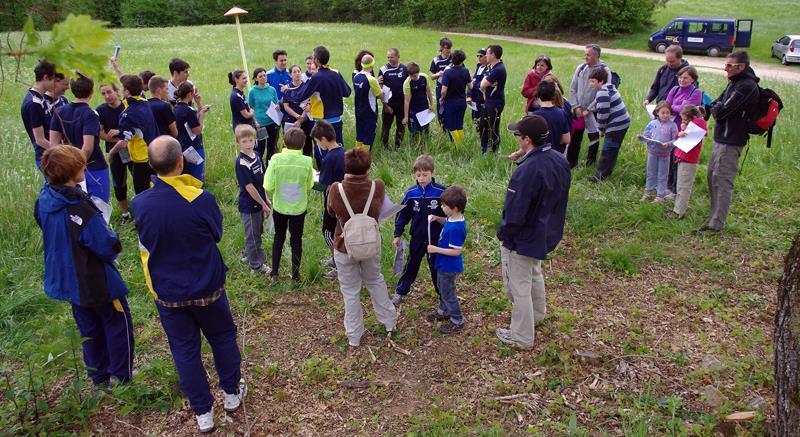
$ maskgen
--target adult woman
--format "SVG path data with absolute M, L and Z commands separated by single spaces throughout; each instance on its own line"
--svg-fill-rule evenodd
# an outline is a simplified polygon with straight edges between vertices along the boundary
M 359 73 L 362 69 L 361 59 L 362 59 L 364 55 L 370 55 L 375 59 L 374 55 L 371 51 L 367 50 L 360 50 L 354 60 L 354 71 L 352 72 L 351 79 L 355 77 L 355 75 Z
M 254 112 L 247 103 L 244 93 L 244 88 L 247 84 L 248 79 L 246 73 L 242 70 L 236 70 L 228 73 L 228 81 L 233 87 L 229 99 L 232 115 L 232 127 L 235 131 L 235 127 L 240 124 L 247 124 L 255 127 L 254 118 Z
M 276 150 L 276 146 L 279 132 L 279 125 L 267 115 L 267 111 L 271 104 L 278 104 L 278 98 L 276 89 L 267 83 L 267 74 L 264 68 L 259 67 L 254 70 L 253 75 L 253 79 L 257 85 L 249 91 L 247 98 L 248 105 L 252 108 L 255 114 L 255 119 L 258 136 L 257 144 L 254 150 L 258 153 L 260 158 L 264 160 L 265 149 L 267 162 L 273 156 Z
M 525 108 L 525 112 L 532 112 L 538 109 L 537 96 L 537 88 L 542 79 L 551 75 L 552 65 L 550 58 L 544 54 L 535 59 L 534 65 L 530 72 L 526 75 L 521 91 L 522 96 L 527 98 L 527 102 Z
M 196 110 L 190 105 L 195 98 L 196 93 L 194 85 L 188 80 L 180 85 L 175 92 L 174 96 L 177 102 L 174 108 L 174 112 L 178 129 L 178 137 L 183 153 L 192 148 L 196 153 L 185 153 L 183 173 L 191 175 L 204 182 L 205 154 L 203 146 L 202 133 L 204 126 L 204 119 L 209 107 L 205 106 Z
M 691 66 L 687 66 L 680 69 L 678 73 L 678 85 L 673 87 L 668 93 L 665 99 L 670 104 L 676 125 L 680 128 L 682 120 L 680 114 L 683 108 L 687 105 L 702 106 L 702 92 L 696 83 L 698 78 L 698 74 L 695 68 Z
M 440 97 L 439 102 L 442 107 L 444 128 L 449 132 L 452 141 L 457 145 L 463 144 L 464 139 L 464 133 L 463 128 L 464 118 L 464 114 L 466 110 L 466 89 L 472 89 L 472 79 L 470 73 L 463 64 L 466 58 L 465 53 L 461 50 L 455 50 L 452 55 L 452 65 L 443 72 L 442 76 Z
M 300 103 L 289 101 L 284 101 L 283 106 L 286 115 L 284 121 L 284 130 L 293 127 L 299 127 L 306 135 L 306 142 L 303 148 L 303 154 L 307 156 L 312 156 L 313 139 L 310 134 L 312 128 L 315 123 L 307 116 L 310 110 L 310 106 L 308 101 Z M 291 91 L 299 88 L 304 82 L 303 78 L 304 74 L 300 66 L 296 65 L 292 65 L 289 69 L 292 81 L 285 93 L 291 96 Z
M 373 259 L 357 261 L 348 255 L 342 233 L 343 226 L 352 218 L 347 209 L 360 213 L 364 211 L 369 198 L 368 215 L 377 221 L 383 203 L 384 195 L 384 183 L 380 180 L 370 180 L 367 173 L 371 165 L 371 157 L 367 148 L 357 147 L 345 152 L 345 176 L 343 182 L 333 184 L 330 189 L 327 206 L 328 212 L 337 219 L 334 241 L 334 257 L 340 289 L 344 300 L 345 312 L 344 320 L 345 330 L 350 346 L 358 347 L 364 331 L 363 312 L 360 301 L 360 291 L 363 282 L 369 292 L 377 320 L 390 332 L 395 329 L 397 316 L 395 308 L 389 298 L 386 284 L 381 271 L 380 252 Z M 343 190 L 350 209 L 346 206 L 339 187 Z

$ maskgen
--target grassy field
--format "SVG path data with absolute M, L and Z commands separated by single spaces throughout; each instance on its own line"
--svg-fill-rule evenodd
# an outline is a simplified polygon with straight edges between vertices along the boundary
M 756 419 L 738 430 L 754 436 L 768 431 L 772 413 L 772 323 L 776 283 L 782 272 L 782 257 L 800 224 L 798 123 L 800 91 L 786 84 L 766 83 L 782 95 L 785 105 L 771 150 L 759 139 L 752 139 L 725 234 L 695 238 L 690 231 L 704 224 L 709 202 L 704 170 L 712 147 L 706 145 L 687 219 L 678 222 L 664 219 L 665 206 L 639 203 L 645 175 L 645 148 L 632 139 L 645 125 L 646 115 L 634 102 L 642 102 L 658 62 L 610 56 L 606 60 L 623 78 L 622 92 L 634 119 L 613 178 L 595 186 L 582 180 L 594 169 L 579 167 L 574 171 L 565 239 L 545 266 L 549 311 L 532 351 L 513 351 L 494 338 L 494 329 L 507 323 L 511 310 L 503 294 L 495 232 L 512 164 L 493 155 L 481 156 L 476 134 L 468 132 L 466 147 L 454 148 L 439 131 L 422 149 L 376 150 L 371 176 L 383 179 L 395 201 L 412 182 L 411 163 L 419 153 L 431 153 L 437 161 L 437 181 L 467 188 L 469 239 L 465 254 L 466 271 L 458 286 L 468 325 L 459 337 L 442 337 L 420 316 L 436 303 L 424 270 L 409 301 L 402 306 L 397 344 L 411 354 L 405 355 L 387 345 L 373 316 L 367 318 L 368 333 L 358 350 L 347 350 L 342 325 L 343 307 L 337 284 L 321 277 L 326 248 L 319 232 L 321 197 L 312 196 L 304 240 L 303 283 L 296 287 L 285 277 L 276 286 L 250 274 L 237 260 L 244 241 L 236 207 L 237 188 L 232 164 L 236 151 L 230 130 L 226 72 L 241 67 L 234 26 L 115 30 L 112 43 L 123 46 L 119 59 L 124 70 L 135 72 L 148 68 L 166 75 L 168 59 L 178 56 L 192 64 L 191 77 L 213 110 L 206 119 L 207 187 L 218 197 L 224 216 L 224 235 L 220 247 L 229 266 L 228 289 L 244 352 L 243 371 L 252 387 L 245 408 L 226 419 L 219 404 L 217 422 L 224 433 L 291 434 L 539 435 L 654 434 L 712 434 L 721 417 L 763 397 Z M 0 324 L 0 427 L 10 433 L 193 434 L 194 417 L 178 390 L 175 370 L 137 258 L 135 230 L 131 225 L 114 225 L 124 241 L 120 269 L 128 284 L 136 334 L 136 367 L 140 372 L 133 382 L 107 393 L 89 389 L 68 304 L 47 300 L 42 291 L 41 235 L 31 215 L 41 182 L 17 109 L 26 85 L 8 83 L 0 100 L 0 140 L 5 154 L 0 166 Z M 292 23 L 243 26 L 250 67 L 271 66 L 271 50 L 287 48 L 291 63 L 300 63 L 316 44 L 325 44 L 332 52 L 331 66 L 349 77 L 353 57 L 360 48 L 370 48 L 381 58 L 388 47 L 400 48 L 402 62 L 417 61 L 425 68 L 436 53 L 438 33 L 418 29 Z M 552 56 L 555 72 L 566 86 L 579 59 L 578 52 L 504 43 L 509 95 L 504 124 L 522 114 L 523 100 L 517 91 L 533 59 L 542 52 Z M 459 37 L 454 44 L 471 55 L 488 41 Z M 703 86 L 714 96 L 724 87 L 724 79 L 715 75 L 702 77 Z M 345 141 L 353 145 L 352 100 L 347 102 Z M 506 153 L 516 147 L 513 137 L 504 131 L 501 148 Z M 398 278 L 388 276 L 390 251 L 384 250 L 384 271 L 391 286 Z M 366 381 L 367 388 L 347 389 L 342 381 Z M 30 79 L 33 60 L 27 59 L 22 78 Z M 577 352 L 599 354 L 598 360 L 585 360 Z M 391 238 L 390 225 L 383 226 L 384 238 Z M 204 354 L 208 370 L 212 369 L 210 353 Z
M 609 42 L 611 47 L 647 50 L 647 42 L 650 35 L 671 21 L 674 17 L 685 16 L 718 17 L 728 17 L 742 19 L 753 19 L 753 32 L 751 44 L 749 51 L 753 60 L 778 63 L 778 60 L 770 57 L 772 42 L 786 34 L 796 34 L 800 32 L 800 27 L 796 18 L 796 2 L 785 0 L 774 0 L 758 2 L 753 2 L 742 0 L 725 1 L 721 0 L 715 0 L 700 2 L 689 0 L 668 0 L 664 8 L 657 8 L 652 18 L 652 26 L 635 33 L 623 36 Z

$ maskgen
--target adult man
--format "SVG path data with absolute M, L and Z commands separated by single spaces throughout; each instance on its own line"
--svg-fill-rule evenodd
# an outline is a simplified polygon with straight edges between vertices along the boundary
M 169 70 L 171 75 L 171 79 L 168 84 L 168 89 L 167 96 L 169 101 L 174 105 L 176 101 L 174 94 L 178 87 L 189 78 L 190 66 L 186 61 L 178 58 L 173 58 L 169 64 Z M 149 78 L 148 77 L 148 82 L 143 82 L 146 88 L 149 82 Z
M 595 44 L 588 44 L 585 48 L 584 63 L 577 67 L 570 85 L 570 103 L 576 118 L 582 118 L 585 124 L 585 128 L 589 141 L 586 164 L 591 165 L 596 161 L 599 143 L 599 134 L 594 114 L 588 109 L 594 100 L 597 92 L 592 88 L 589 82 L 589 76 L 593 70 L 600 68 L 607 69 L 608 77 L 612 77 L 610 69 L 600 61 L 601 47 Z M 571 167 L 575 167 L 577 164 L 582 140 L 583 132 L 577 132 L 572 136 L 567 157 Z
M 362 69 L 354 75 L 352 80 L 354 93 L 354 108 L 356 123 L 356 147 L 365 147 L 370 148 L 374 142 L 377 125 L 377 100 L 381 98 L 383 94 L 379 81 L 373 75 L 373 68 L 375 61 L 371 55 L 365 54 L 361 60 Z M 402 123 L 398 123 L 398 128 L 402 127 Z
M 644 106 L 664 100 L 669 92 L 673 87 L 678 85 L 677 73 L 681 69 L 690 64 L 683 58 L 683 51 L 680 45 L 670 45 L 665 52 L 665 64 L 658 69 L 647 96 L 643 103 Z
M 285 50 L 280 49 L 274 51 L 272 55 L 275 64 L 274 68 L 267 73 L 267 82 L 277 91 L 277 95 L 279 100 L 283 98 L 283 93 L 290 83 L 292 82 L 290 73 L 287 70 L 287 66 L 288 56 Z
M 479 122 L 479 131 L 481 142 L 482 153 L 486 153 L 487 149 L 491 147 L 492 152 L 496 152 L 500 142 L 500 121 L 505 102 L 504 95 L 504 90 L 507 74 L 502 59 L 503 48 L 498 45 L 489 45 L 486 49 L 486 59 L 489 66 L 480 84 L 480 90 L 484 97 L 484 105 Z
M 390 131 L 394 121 L 396 125 L 395 140 L 395 147 L 399 147 L 402 143 L 405 129 L 402 121 L 404 117 L 404 99 L 403 86 L 405 79 L 409 76 L 407 67 L 400 62 L 399 51 L 397 48 L 390 48 L 387 52 L 387 57 L 388 63 L 380 68 L 378 74 L 378 82 L 382 85 L 388 87 L 391 91 L 391 97 L 383 106 L 382 120 L 381 141 L 384 148 L 388 145 Z
M 472 112 L 472 117 L 476 127 L 479 132 L 481 114 L 484 106 L 484 100 L 480 85 L 486 72 L 488 66 L 488 62 L 486 59 L 486 49 L 482 48 L 477 51 L 476 57 L 478 61 L 473 78 L 473 85 L 467 98 L 468 104 L 471 103 L 475 104 L 475 108 Z
M 66 90 L 70 88 L 70 80 L 62 73 L 56 72 L 53 87 L 45 93 L 45 100 L 47 107 L 47 111 L 48 117 L 52 118 L 57 109 L 61 108 L 69 103 L 68 99 L 64 95 Z
M 343 98 L 348 97 L 352 91 L 339 72 L 328 67 L 330 52 L 323 46 L 319 46 L 313 49 L 314 60 L 317 70 L 304 84 L 288 93 L 284 100 L 299 103 L 303 102 L 310 98 L 311 109 L 310 114 L 314 121 L 324 120 L 332 124 L 336 133 L 338 143 L 342 144 L 342 126 Z
M 201 432 L 207 432 L 214 428 L 213 409 L 214 400 L 201 358 L 201 331 L 212 348 L 220 386 L 224 391 L 224 407 L 227 412 L 238 409 L 247 390 L 240 372 L 241 355 L 236 342 L 237 332 L 225 292 L 225 275 L 227 270 L 217 245 L 222 236 L 222 215 L 214 196 L 201 188 L 201 182 L 188 174 L 182 175 L 183 161 L 180 144 L 176 139 L 168 136 L 159 136 L 148 146 L 149 161 L 158 176 L 153 178 L 153 187 L 138 195 L 131 201 L 140 243 L 140 251 L 148 286 L 154 297 L 160 320 L 166 334 L 177 370 L 181 389 L 188 398 Z
M 519 122 L 509 125 L 523 151 L 524 155 L 516 161 L 519 165 L 509 181 L 501 223 L 496 234 L 501 243 L 501 257 L 504 287 L 512 306 L 510 329 L 499 328 L 496 332 L 497 337 L 505 343 L 524 348 L 533 347 L 535 332 L 534 325 L 543 320 L 546 310 L 545 290 L 541 264 L 549 252 L 555 249 L 562 238 L 571 177 L 569 165 L 561 153 L 555 151 L 547 141 L 549 133 L 545 119 L 539 115 L 524 116 Z
M 41 157 L 44 151 L 49 148 L 49 121 L 47 117 L 47 108 L 45 98 L 45 93 L 53 87 L 55 76 L 55 65 L 45 60 L 41 60 L 34 69 L 35 81 L 34 85 L 28 90 L 22 102 L 21 109 L 21 118 L 34 150 L 36 167 L 41 170 Z
M 729 81 L 723 92 L 714 102 L 711 112 L 716 121 L 713 134 L 713 148 L 711 158 L 708 164 L 707 178 L 711 200 L 711 205 L 707 224 L 696 231 L 699 235 L 706 232 L 718 232 L 723 229 L 732 200 L 734 183 L 738 170 L 738 159 L 749 138 L 748 125 L 748 111 L 754 108 L 759 98 L 758 84 L 759 80 L 750 66 L 749 56 L 746 51 L 736 51 L 727 56 L 724 68 Z

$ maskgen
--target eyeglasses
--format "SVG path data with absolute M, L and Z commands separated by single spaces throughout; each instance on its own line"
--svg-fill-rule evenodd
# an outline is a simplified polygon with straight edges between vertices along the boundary
M 725 68 L 730 68 L 737 67 L 742 64 L 739 63 L 726 63 L 724 64 Z

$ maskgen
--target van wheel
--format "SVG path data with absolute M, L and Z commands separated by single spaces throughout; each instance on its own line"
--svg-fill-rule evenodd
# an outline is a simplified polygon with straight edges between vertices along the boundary
M 788 65 L 788 62 L 786 56 L 787 55 L 783 55 L 781 59 L 781 64 L 784 65 Z
M 707 49 L 707 55 L 711 57 L 717 57 L 719 56 L 721 52 L 720 48 L 716 46 L 713 46 Z
M 662 42 L 656 45 L 655 50 L 659 53 L 664 53 L 667 47 L 667 44 Z

